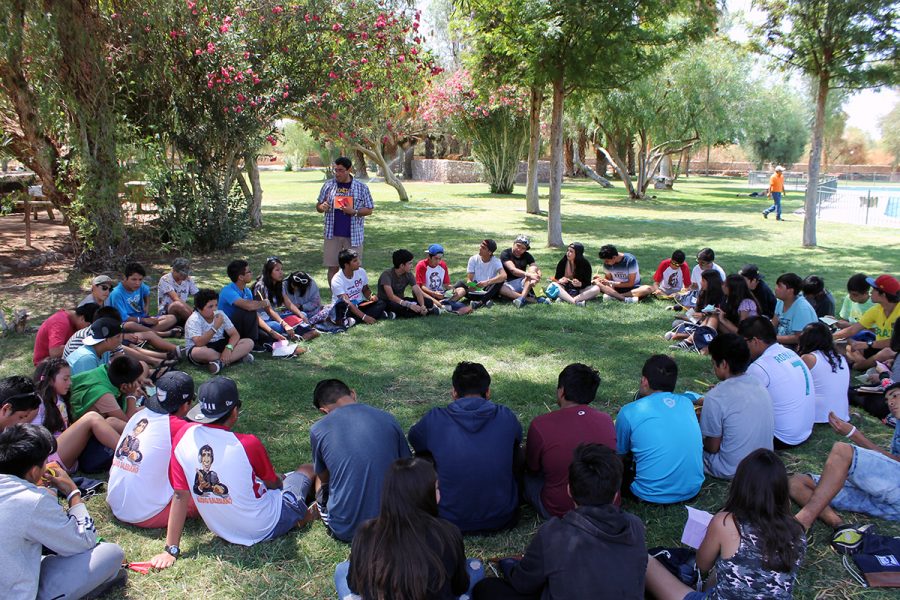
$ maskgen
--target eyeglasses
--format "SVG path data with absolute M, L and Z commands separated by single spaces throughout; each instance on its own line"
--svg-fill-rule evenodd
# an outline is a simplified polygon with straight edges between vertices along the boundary
M 111 286 L 104 284 L 102 284 L 97 286 L 100 290 L 106 291 L 110 291 L 111 290 Z

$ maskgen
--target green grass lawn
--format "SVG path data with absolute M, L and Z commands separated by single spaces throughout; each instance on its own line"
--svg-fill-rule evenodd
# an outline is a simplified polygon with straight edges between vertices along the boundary
M 338 376 L 358 391 L 360 401 L 391 411 L 406 430 L 430 408 L 450 401 L 450 373 L 459 360 L 481 361 L 493 376 L 492 399 L 515 410 L 525 429 L 532 418 L 554 408 L 556 374 L 575 360 L 595 366 L 604 379 L 595 406 L 614 415 L 635 394 L 643 361 L 651 354 L 669 351 L 662 337 L 672 319 L 663 302 L 650 301 L 635 305 L 596 302 L 583 309 L 567 305 L 533 306 L 517 310 L 506 304 L 465 317 L 449 315 L 416 321 L 386 322 L 313 341 L 307 354 L 295 360 L 260 359 L 254 366 L 237 366 L 224 372 L 237 380 L 244 406 L 237 430 L 256 433 L 267 446 L 276 468 L 283 472 L 311 459 L 308 430 L 319 415 L 312 405 L 312 388 L 319 379 Z M 718 263 L 731 273 L 747 262 L 756 262 L 772 286 L 779 273 L 820 274 L 841 302 L 847 278 L 855 272 L 895 272 L 900 258 L 896 231 L 820 223 L 818 249 L 801 249 L 802 216 L 792 214 L 803 200 L 793 193 L 785 202 L 785 223 L 761 218 L 766 199 L 748 198 L 746 181 L 694 177 L 679 180 L 674 191 L 657 192 L 658 198 L 640 202 L 627 200 L 621 186 L 607 191 L 590 182 L 567 182 L 563 190 L 563 229 L 566 242 L 581 241 L 596 268 L 598 246 L 609 242 L 637 257 L 648 282 L 659 261 L 680 247 L 690 256 L 706 245 L 715 249 Z M 467 260 L 484 237 L 494 237 L 503 250 L 519 232 L 533 236 L 532 253 L 548 276 L 564 251 L 546 248 L 546 217 L 525 214 L 523 195 L 499 196 L 488 194 L 486 185 L 409 184 L 410 203 L 400 204 L 393 190 L 382 183 L 371 185 L 377 209 L 367 220 L 364 265 L 372 281 L 389 265 L 391 251 L 406 247 L 420 259 L 431 242 L 443 243 L 452 277 L 463 276 Z M 248 548 L 233 546 L 213 537 L 201 522 L 188 524 L 182 542 L 184 556 L 171 570 L 144 576 L 132 573 L 125 596 L 137 598 L 182 597 L 334 597 L 332 579 L 334 565 L 347 557 L 350 548 L 331 539 L 320 522 L 278 540 Z M 287 270 L 305 269 L 326 289 L 325 270 L 321 265 L 322 219 L 313 206 L 321 181 L 321 172 L 263 173 L 265 226 L 230 250 L 194 258 L 195 277 L 201 287 L 219 287 L 227 282 L 225 266 L 231 258 L 246 257 L 257 273 L 268 255 L 280 255 Z M 829 531 L 819 524 L 811 531 L 809 548 L 796 590 L 797 598 L 888 598 L 888 593 L 866 592 L 852 582 L 827 544 Z M 123 545 L 129 560 L 143 561 L 162 550 L 164 532 L 119 525 L 99 498 L 88 503 L 103 538 Z M 466 538 L 468 555 L 486 557 L 522 551 L 540 523 L 529 508 L 515 530 L 494 536 Z M 648 545 L 676 545 L 687 513 L 680 507 L 626 506 L 646 523 Z M 791 472 L 819 471 L 836 436 L 827 425 L 817 426 L 810 441 L 800 449 L 781 454 Z M 45 301 L 28 307 L 39 321 L 57 307 L 71 305 L 83 296 L 89 277 L 73 271 L 64 284 L 45 290 Z M 0 376 L 31 372 L 32 335 L 0 340 Z M 678 390 L 702 390 L 698 381 L 713 382 L 709 359 L 684 353 L 675 355 L 681 370 Z M 708 479 L 695 505 L 714 512 L 723 502 L 727 485 Z M 859 429 L 886 446 L 891 431 L 868 416 Z M 146 262 L 153 282 L 164 272 L 169 260 L 148 249 Z M 875 520 L 881 531 L 900 535 L 899 525 Z M 209 377 L 206 372 L 187 366 L 198 385 Z M 13 306 L 17 299 L 6 297 L 2 303 Z

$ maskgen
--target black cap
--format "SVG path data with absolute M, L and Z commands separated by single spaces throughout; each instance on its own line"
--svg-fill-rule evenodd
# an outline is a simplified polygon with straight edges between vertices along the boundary
M 192 408 L 187 415 L 188 420 L 200 423 L 211 423 L 230 413 L 235 407 L 240 406 L 240 402 L 237 387 L 234 381 L 227 377 L 214 377 L 201 385 L 198 392 L 199 401 L 197 405 Z
M 184 372 L 178 371 L 170 371 L 161 376 L 156 382 L 157 393 L 145 399 L 144 406 L 154 412 L 161 414 L 173 414 L 185 403 L 191 403 L 194 398 L 194 382 L 191 376 Z
M 117 319 L 105 317 L 96 320 L 90 326 L 90 334 L 83 339 L 84 346 L 93 346 L 118 335 L 122 333 L 122 323 Z
M 740 275 L 749 279 L 761 279 L 762 276 L 759 272 L 757 265 L 750 263 L 752 264 L 745 264 L 739 271 Z

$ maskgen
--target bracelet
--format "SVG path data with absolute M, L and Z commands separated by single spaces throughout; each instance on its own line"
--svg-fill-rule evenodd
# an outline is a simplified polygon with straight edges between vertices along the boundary
M 845 437 L 849 439 L 850 438 L 857 432 L 857 428 L 854 426 L 852 426 L 851 430 L 847 433 Z
M 228 350 L 232 351 L 234 350 L 234 346 L 233 345 L 229 343 L 230 344 L 226 344 L 225 348 Z
M 69 493 L 66 497 L 66 501 L 70 503 L 72 498 L 76 495 L 80 495 L 81 493 L 80 489 L 76 488 L 76 489 Z

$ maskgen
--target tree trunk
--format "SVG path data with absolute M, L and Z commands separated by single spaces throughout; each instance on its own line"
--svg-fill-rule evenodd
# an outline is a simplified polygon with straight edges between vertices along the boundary
M 541 137 L 540 132 L 540 113 L 543 100 L 543 90 L 541 86 L 536 85 L 531 88 L 531 95 L 529 119 L 529 147 L 527 163 L 526 186 L 526 212 L 530 214 L 540 214 L 538 179 L 538 167 Z
M 817 243 L 816 228 L 818 187 L 825 122 L 825 107 L 829 87 L 830 77 L 826 72 L 819 76 L 814 127 L 808 165 L 808 181 L 804 206 L 805 210 L 803 232 L 803 247 L 815 247 Z
M 401 146 L 400 150 L 402 153 L 402 175 L 404 180 L 412 181 L 413 177 L 412 168 L 412 162 L 414 157 L 416 141 L 414 141 L 407 147 Z
M 424 146 L 424 155 L 425 159 L 434 159 L 435 155 L 435 146 L 434 142 L 433 137 L 429 135 L 430 136 L 426 136 Z
M 628 172 L 629 176 L 634 176 L 637 172 L 636 157 L 633 140 L 630 137 L 627 142 L 627 156 Z
M 252 228 L 258 228 L 262 227 L 263 223 L 261 211 L 262 195 L 263 190 L 261 186 L 259 169 L 257 163 L 256 157 L 250 153 L 246 153 L 244 157 L 245 164 L 251 189 L 249 211 L 250 224 Z
M 708 176 L 710 175 L 710 162 L 711 144 L 707 143 L 706 166 L 705 171 L 705 175 Z
M 578 127 L 578 136 L 575 148 L 576 152 L 573 153 L 574 173 L 575 175 L 586 176 L 588 171 L 583 167 L 585 163 L 581 163 L 582 167 L 578 165 L 576 159 L 581 158 L 586 158 L 587 135 L 583 127 Z
M 633 184 L 627 170 L 627 166 L 618 152 L 615 144 L 610 144 L 608 149 L 598 145 L 597 148 L 599 152 L 603 153 L 607 160 L 622 180 L 630 199 L 637 199 L 639 198 L 634 189 Z
M 558 74 L 553 83 L 550 152 L 551 152 L 548 220 L 548 247 L 563 247 L 561 217 L 561 186 L 563 178 L 564 163 L 563 132 L 563 114 L 565 94 L 562 74 Z
M 587 176 L 587 177 L 596 182 L 605 188 L 612 188 L 613 186 L 607 179 L 601 176 L 594 170 L 584 163 L 582 161 L 580 157 L 579 144 L 574 147 L 574 152 L 573 161 L 576 167 Z
M 379 146 L 377 143 L 374 148 L 370 148 L 359 146 L 354 146 L 354 150 L 358 150 L 376 163 L 382 172 L 386 183 L 396 189 L 400 202 L 409 202 L 409 197 L 402 183 L 395 175 L 382 154 Z
M 369 179 L 365 155 L 357 149 L 353 153 L 353 165 L 354 177 L 362 181 L 365 181 Z
M 689 178 L 691 156 L 694 150 L 693 147 L 692 149 L 688 149 L 684 151 L 683 156 L 684 164 L 684 168 L 683 172 L 685 178 Z
M 569 137 L 570 138 L 565 138 L 564 145 L 565 169 L 565 177 L 573 177 L 575 174 L 575 170 L 573 158 L 573 139 Z

